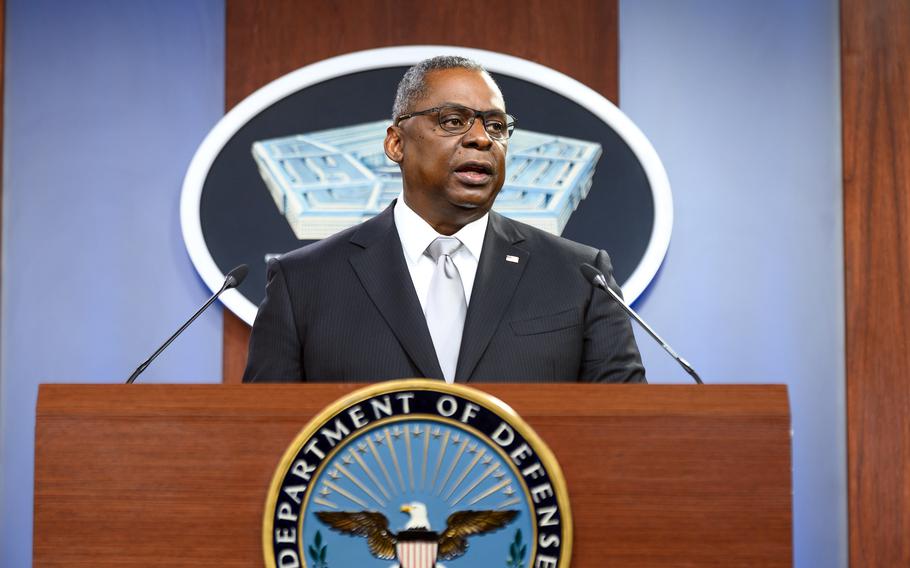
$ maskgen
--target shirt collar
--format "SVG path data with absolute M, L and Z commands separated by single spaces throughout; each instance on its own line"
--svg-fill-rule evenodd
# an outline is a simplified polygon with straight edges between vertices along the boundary
M 423 254 L 427 247 L 438 237 L 443 236 L 438 233 L 422 218 L 405 203 L 403 195 L 399 195 L 394 210 L 394 218 L 398 233 L 405 253 L 412 262 L 417 262 Z M 490 213 L 486 213 L 480 218 L 466 225 L 452 236 L 458 238 L 467 250 L 475 259 L 479 261 Z

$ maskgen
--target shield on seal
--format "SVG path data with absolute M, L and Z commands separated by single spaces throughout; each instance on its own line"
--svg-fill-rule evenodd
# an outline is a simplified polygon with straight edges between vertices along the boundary
M 401 568 L 435 568 L 438 550 L 438 534 L 428 531 L 407 531 L 398 535 L 399 540 L 396 544 L 396 552 Z

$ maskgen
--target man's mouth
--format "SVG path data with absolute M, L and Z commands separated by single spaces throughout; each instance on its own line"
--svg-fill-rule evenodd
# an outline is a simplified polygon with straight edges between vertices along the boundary
M 491 165 L 487 163 L 470 161 L 463 163 L 457 166 L 454 171 L 456 177 L 463 183 L 467 185 L 483 185 L 487 183 L 492 179 L 494 171 Z

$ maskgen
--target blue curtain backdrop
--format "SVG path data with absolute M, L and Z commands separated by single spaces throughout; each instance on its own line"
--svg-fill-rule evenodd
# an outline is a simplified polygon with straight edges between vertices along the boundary
M 846 522 L 838 20 L 836 2 L 821 0 L 759 2 L 620 0 L 621 106 L 651 139 L 666 165 L 674 192 L 676 226 L 663 269 L 636 306 L 709 382 L 788 382 L 793 410 L 795 546 L 797 567 L 846 566 Z M 119 382 L 208 296 L 183 247 L 179 224 L 179 191 L 185 169 L 201 139 L 222 114 L 224 74 L 224 1 L 149 0 L 119 1 L 7 0 L 2 311 L 0 315 L 0 566 L 29 566 L 31 553 L 34 411 L 39 382 Z M 221 369 L 221 313 L 215 308 L 198 321 L 143 375 L 143 381 L 218 382 Z M 652 382 L 686 382 L 686 377 L 641 333 L 639 339 Z

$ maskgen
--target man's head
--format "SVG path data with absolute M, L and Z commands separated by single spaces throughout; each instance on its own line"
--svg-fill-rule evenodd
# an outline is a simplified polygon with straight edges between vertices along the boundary
M 505 104 L 500 90 L 488 73 L 477 63 L 465 58 L 446 56 L 426 60 L 409 69 L 399 85 L 393 109 L 393 125 L 388 128 L 385 143 L 386 154 L 401 167 L 405 202 L 440 233 L 451 234 L 489 211 L 505 179 L 505 159 L 511 118 L 505 115 Z M 451 110 L 439 111 L 440 106 Z M 480 117 L 471 110 L 483 113 Z

